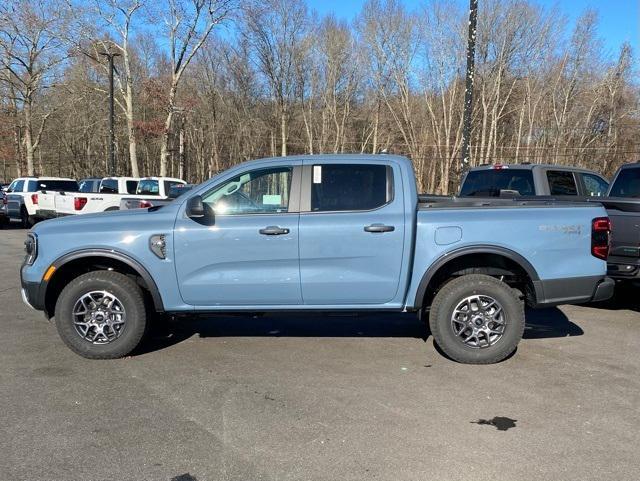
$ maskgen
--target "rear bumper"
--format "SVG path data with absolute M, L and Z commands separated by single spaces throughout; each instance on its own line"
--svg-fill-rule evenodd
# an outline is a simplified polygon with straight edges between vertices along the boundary
M 615 286 L 615 282 L 611 277 L 597 276 L 533 281 L 536 297 L 536 302 L 534 307 L 547 307 L 565 304 L 579 304 L 606 300 L 612 297 Z
M 607 265 L 607 275 L 615 279 L 620 280 L 628 279 L 631 280 L 636 280 L 640 279 L 640 258 L 636 257 L 618 256 L 610 256 Z
M 40 209 L 36 211 L 35 217 L 39 219 L 49 219 L 58 217 L 58 213 L 54 210 L 50 210 Z

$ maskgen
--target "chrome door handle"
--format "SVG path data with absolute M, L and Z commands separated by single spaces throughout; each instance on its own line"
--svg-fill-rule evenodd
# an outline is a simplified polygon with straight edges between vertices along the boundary
M 268 226 L 259 230 L 259 233 L 263 235 L 280 235 L 287 234 L 291 231 L 287 228 L 282 228 L 278 226 Z
M 395 227 L 381 224 L 372 224 L 364 227 L 364 231 L 367 232 L 376 233 L 391 232 L 395 230 Z

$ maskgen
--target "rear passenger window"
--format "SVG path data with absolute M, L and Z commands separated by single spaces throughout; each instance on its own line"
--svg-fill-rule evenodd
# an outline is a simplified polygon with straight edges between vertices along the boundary
M 27 192 L 36 192 L 39 190 L 38 187 L 38 181 L 34 180 L 29 180 L 27 184 Z
M 608 183 L 603 179 L 596 175 L 592 174 L 588 174 L 584 173 L 586 174 L 582 174 L 583 181 L 587 197 L 588 196 L 596 196 L 598 197 L 606 195 L 608 188 Z
M 311 210 L 319 212 L 324 211 L 345 211 L 370 210 L 381 206 L 391 201 L 393 196 L 392 185 L 392 168 L 384 165 L 358 164 L 324 164 L 313 166 L 311 192 Z
M 574 174 L 572 172 L 564 171 L 555 171 L 551 170 L 547 172 L 547 178 L 549 185 L 550 195 L 578 195 Z
M 126 185 L 127 193 L 130 194 L 135 194 L 137 189 L 138 181 L 128 180 L 127 182 L 126 180 Z
M 115 179 L 104 179 L 102 182 L 100 189 L 100 193 L 118 193 L 118 181 Z

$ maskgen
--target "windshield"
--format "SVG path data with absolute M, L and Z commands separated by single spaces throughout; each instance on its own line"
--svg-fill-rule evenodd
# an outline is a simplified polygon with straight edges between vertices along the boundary
M 609 193 L 609 196 L 616 197 L 640 197 L 640 168 L 628 168 L 620 171 L 613 184 Z
M 159 185 L 158 180 L 148 179 L 141 179 L 137 187 L 137 195 L 159 195 Z
M 531 170 L 527 169 L 503 169 L 498 170 L 490 169 L 471 171 L 469 172 L 463 184 L 459 195 L 461 196 L 499 197 L 501 193 L 511 193 L 526 196 L 531 196 L 535 195 L 533 176 Z

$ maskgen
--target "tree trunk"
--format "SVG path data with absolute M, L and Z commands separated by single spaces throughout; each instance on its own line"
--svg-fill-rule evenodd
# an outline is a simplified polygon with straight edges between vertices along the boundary
M 133 88 L 128 80 L 127 85 L 126 114 L 128 136 L 129 142 L 129 153 L 131 172 L 131 177 L 139 177 L 139 173 L 137 157 L 137 145 L 135 133 L 134 123 L 133 100 Z
M 174 109 L 176 90 L 176 84 L 174 82 L 169 92 L 168 101 L 168 111 L 164 126 L 162 138 L 160 157 L 160 176 L 166 176 L 167 172 L 169 152 L 169 142 L 172 123 L 174 113 Z

